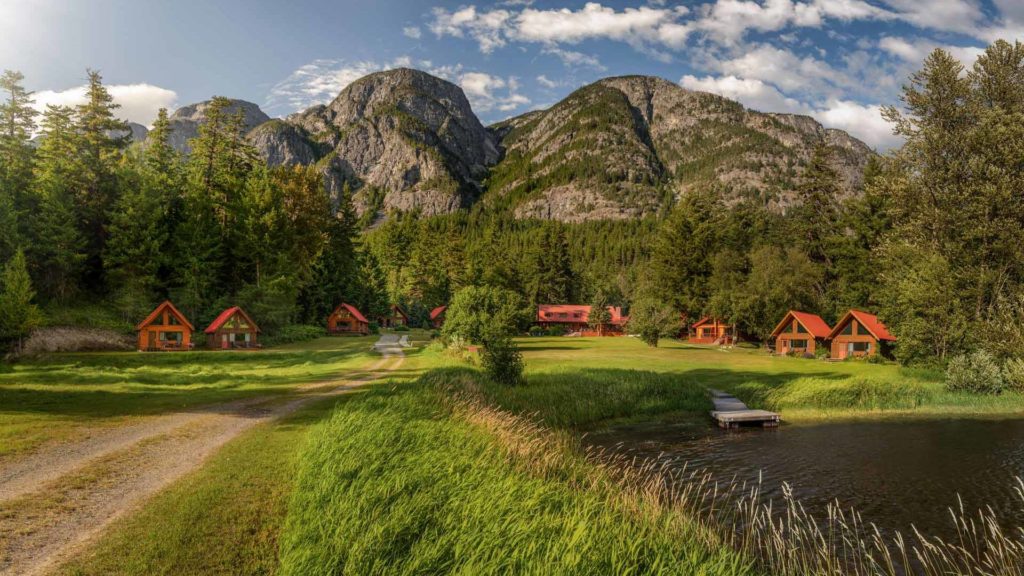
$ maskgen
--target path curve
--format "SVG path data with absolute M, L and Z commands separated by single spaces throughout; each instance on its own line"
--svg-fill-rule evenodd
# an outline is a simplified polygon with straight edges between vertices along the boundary
M 222 446 L 253 426 L 285 416 L 315 400 L 341 394 L 385 376 L 402 365 L 405 357 L 396 335 L 383 335 L 373 347 L 382 357 L 366 370 L 353 372 L 363 376 L 307 384 L 298 387 L 299 396 L 284 400 L 281 395 L 240 400 L 152 418 L 140 423 L 103 432 L 85 440 L 54 447 L 0 469 L 0 575 L 32 575 L 45 573 L 69 558 L 102 532 L 112 522 L 186 474 L 197 469 Z

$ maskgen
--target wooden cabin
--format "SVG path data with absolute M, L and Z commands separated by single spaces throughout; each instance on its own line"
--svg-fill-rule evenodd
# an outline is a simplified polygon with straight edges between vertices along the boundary
M 690 327 L 688 342 L 696 344 L 717 344 L 728 345 L 735 342 L 735 330 L 733 326 L 728 324 L 717 318 L 709 317 L 704 317 Z
M 183 351 L 192 349 L 192 335 L 194 328 L 182 313 L 169 301 L 164 301 L 148 316 L 135 327 L 138 333 L 137 347 L 139 351 Z
M 588 305 L 557 305 L 543 304 L 538 307 L 538 312 L 535 324 L 545 328 L 557 326 L 564 327 L 567 332 L 577 332 L 584 336 L 606 336 L 623 335 L 629 317 L 623 315 L 620 307 L 612 306 L 607 307 L 610 318 L 609 322 L 593 328 L 589 323 L 589 317 L 592 307 Z
M 878 319 L 875 315 L 859 310 L 850 310 L 840 320 L 830 333 L 831 345 L 830 358 L 839 360 L 861 356 L 874 356 L 881 351 L 886 352 L 886 347 L 897 340 Z
M 445 314 L 448 306 L 439 306 L 430 311 L 430 320 L 431 324 L 434 329 L 439 329 L 442 327 L 445 320 Z
M 825 321 L 818 315 L 790 309 L 773 331 L 770 337 L 775 340 L 775 350 L 777 354 L 788 354 L 792 353 L 803 354 L 814 354 L 819 346 L 824 345 L 829 336 L 831 329 Z
M 213 349 L 251 349 L 260 347 L 258 340 L 260 329 L 248 314 L 239 307 L 235 306 L 224 310 L 205 330 L 207 347 Z
M 351 305 L 346 303 L 342 303 L 334 310 L 328 318 L 328 332 L 331 334 L 350 334 L 365 335 L 369 334 L 369 322 L 361 313 L 358 309 Z
M 398 326 L 409 326 L 409 316 L 396 304 L 392 304 L 387 315 L 378 316 L 377 321 L 378 325 L 382 328 L 392 328 Z

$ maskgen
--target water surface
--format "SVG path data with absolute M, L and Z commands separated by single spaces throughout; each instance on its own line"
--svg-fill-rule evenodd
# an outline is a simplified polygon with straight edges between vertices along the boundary
M 620 450 L 632 455 L 655 458 L 680 466 L 689 461 L 690 467 L 707 468 L 719 479 L 756 480 L 761 473 L 766 494 L 781 498 L 781 483 L 787 481 L 793 486 L 796 496 L 820 518 L 829 501 L 838 500 L 844 508 L 852 507 L 861 512 L 865 521 L 877 523 L 885 531 L 898 530 L 907 535 L 912 524 L 926 534 L 947 537 L 953 534 L 948 508 L 957 505 L 957 493 L 963 498 L 965 509 L 972 511 L 989 504 L 1005 519 L 1007 527 L 1024 526 L 1024 504 L 1014 491 L 1016 476 L 1024 477 L 1024 420 L 943 420 L 900 422 L 867 422 L 790 426 L 773 430 L 751 429 L 723 431 L 701 422 L 697 423 L 628 425 L 588 435 L 585 443 Z

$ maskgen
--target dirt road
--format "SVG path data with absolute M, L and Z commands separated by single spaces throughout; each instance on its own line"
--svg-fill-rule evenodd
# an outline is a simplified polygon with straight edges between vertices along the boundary
M 384 335 L 374 348 L 383 357 L 357 377 L 309 384 L 299 387 L 297 396 L 256 398 L 209 406 L 196 410 L 153 417 L 139 423 L 101 432 L 85 440 L 54 447 L 0 468 L 0 575 L 26 575 L 47 573 L 97 535 L 113 521 L 186 474 L 201 467 L 206 459 L 226 443 L 253 426 L 287 415 L 315 400 L 343 393 L 361 385 L 381 378 L 401 366 L 405 358 L 396 336 Z

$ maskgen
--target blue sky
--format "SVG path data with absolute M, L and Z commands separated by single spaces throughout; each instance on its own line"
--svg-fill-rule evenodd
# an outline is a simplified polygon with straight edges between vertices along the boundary
M 897 103 L 900 85 L 933 47 L 946 47 L 968 64 L 991 40 L 1024 38 L 1024 0 L 1009 0 L 635 0 L 592 2 L 511 0 L 492 2 L 298 0 L 293 2 L 102 0 L 0 0 L 0 67 L 23 71 L 29 88 L 37 91 L 37 103 L 72 103 L 81 97 L 86 67 L 100 69 L 127 119 L 149 124 L 160 106 L 172 108 L 221 94 L 255 102 L 276 117 L 331 99 L 349 82 L 371 71 L 410 65 L 459 83 L 485 123 L 552 104 L 579 86 L 609 75 L 654 74 L 691 88 L 720 93 L 759 110 L 810 114 L 826 125 L 844 129 L 882 150 L 898 144 L 879 115 L 879 106 Z

